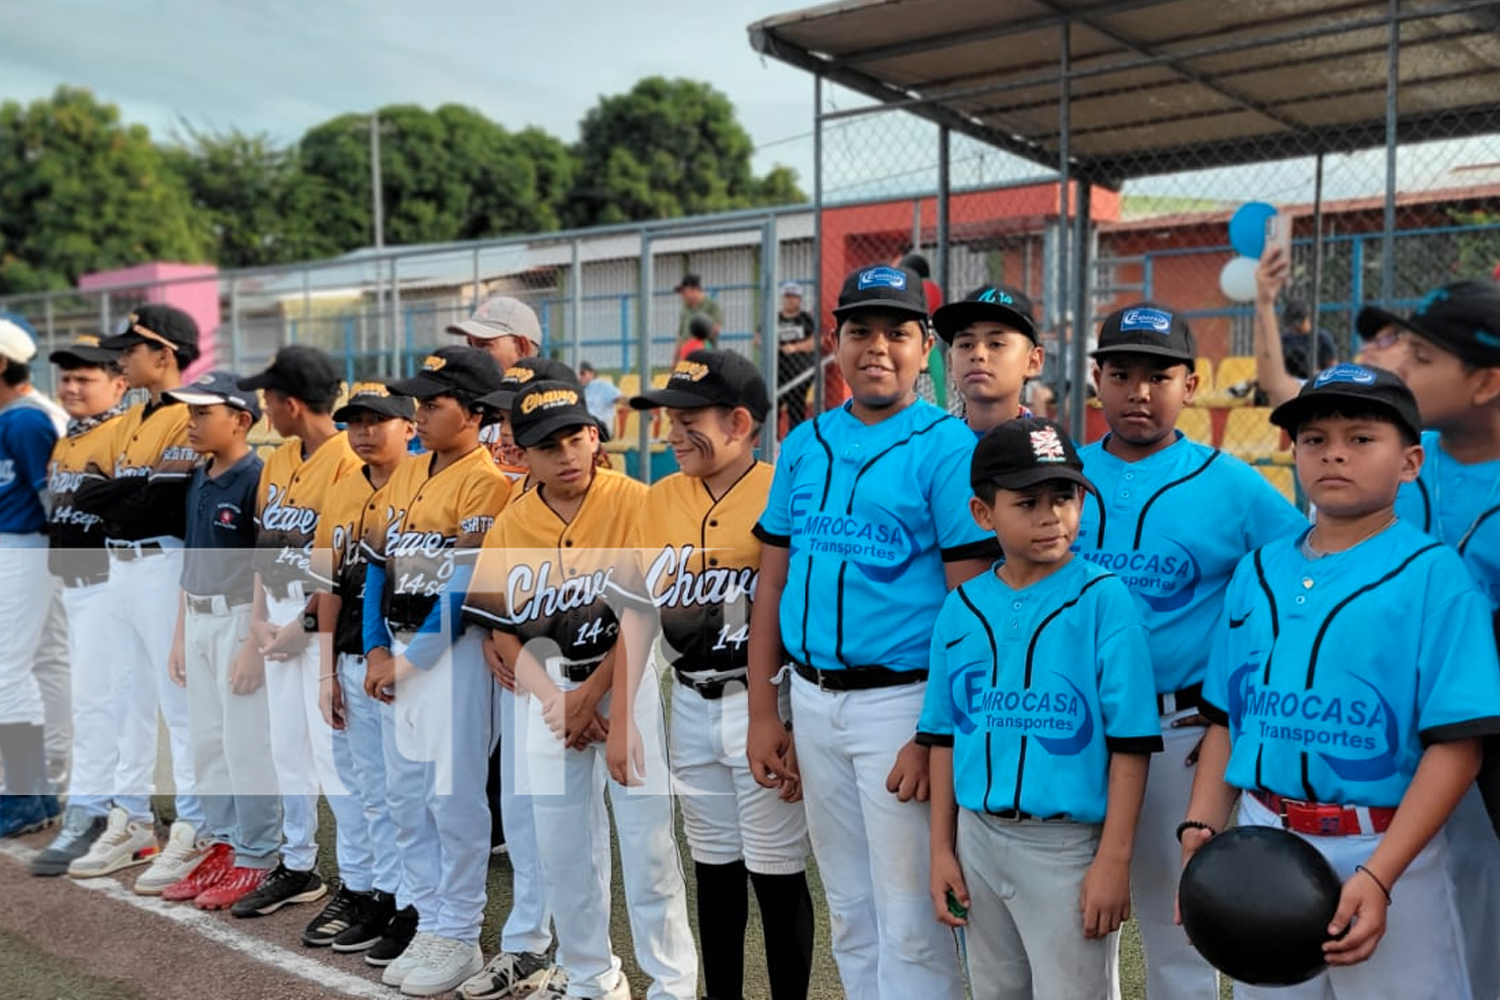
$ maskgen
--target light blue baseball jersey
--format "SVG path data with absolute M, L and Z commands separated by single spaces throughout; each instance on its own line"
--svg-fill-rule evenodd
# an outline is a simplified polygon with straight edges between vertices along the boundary
M 40 497 L 47 486 L 49 460 L 59 437 L 58 429 L 51 415 L 40 407 L 21 400 L 0 411 L 0 533 L 36 533 L 44 530 L 48 519 Z
M 874 666 L 903 671 L 926 669 L 931 628 L 947 592 L 943 562 L 991 557 L 999 552 L 994 536 L 980 528 L 969 515 L 969 465 L 976 440 L 963 422 L 920 400 L 881 423 L 867 425 L 851 414 L 848 404 L 795 427 L 782 444 L 766 508 L 754 530 L 763 543 L 789 549 L 789 574 L 780 607 L 782 643 L 791 658 L 825 671 Z
M 1427 431 L 1421 436 L 1426 456 L 1418 481 L 1401 486 L 1395 509 L 1400 518 L 1457 550 L 1493 610 L 1500 607 L 1500 460 L 1464 465 L 1442 450 L 1439 432 Z
M 1013 590 L 992 570 L 958 587 L 946 598 L 932 635 L 930 672 L 916 740 L 926 745 L 951 745 L 957 804 L 976 813 L 1018 809 L 1039 817 L 1066 816 L 1077 822 L 1099 823 L 1105 816 L 1110 753 L 1153 753 L 1162 747 L 1146 634 L 1130 594 L 1118 578 L 1076 557 L 1058 571 L 1025 589 Z
M 1432 743 L 1500 732 L 1500 669 L 1486 605 L 1454 551 L 1401 521 L 1350 550 L 1310 559 L 1301 551 L 1302 534 L 1270 544 L 1243 559 L 1226 592 L 1222 622 L 1215 631 L 1203 695 L 1205 716 L 1230 728 L 1232 750 L 1225 778 L 1232 785 L 1318 802 L 1387 807 L 1399 805 L 1425 747 Z
M 1157 693 L 1177 692 L 1201 683 L 1208 656 L 1207 638 L 1220 613 L 1225 588 L 1238 562 L 1252 549 L 1306 528 L 1306 519 L 1254 469 L 1234 457 L 1176 434 L 1177 442 L 1137 462 L 1126 462 L 1104 450 L 1107 437 L 1080 450 L 1086 473 L 1099 493 L 1085 497 L 1076 549 L 1082 557 L 1118 575 L 1135 597 L 1148 632 Z

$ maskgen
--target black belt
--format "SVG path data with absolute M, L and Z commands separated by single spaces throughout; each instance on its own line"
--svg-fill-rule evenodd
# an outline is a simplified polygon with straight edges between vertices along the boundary
M 1182 711 L 1198 709 L 1201 703 L 1202 684 L 1200 683 L 1176 691 L 1157 695 L 1158 715 L 1174 714 Z
M 106 570 L 95 573 L 80 575 L 60 574 L 59 578 L 65 587 L 76 588 L 107 582 L 110 574 Z
M 678 682 L 692 689 L 703 698 L 709 700 L 718 700 L 723 698 L 727 685 L 735 684 L 743 688 L 747 687 L 746 675 L 708 679 L 699 678 L 679 668 L 674 669 Z
M 561 671 L 565 680 L 574 683 L 581 683 L 589 679 L 598 669 L 604 660 L 601 659 L 584 663 L 573 662 L 569 661 L 562 664 Z
M 212 596 L 204 597 L 185 595 L 186 607 L 191 611 L 197 614 L 215 614 L 215 601 L 222 599 L 225 603 L 226 611 L 232 611 L 238 608 L 249 606 L 253 602 L 248 598 L 237 601 L 231 601 L 227 598 L 217 598 Z
M 1018 809 L 1010 808 L 996 811 L 988 811 L 988 815 L 1002 820 L 1011 821 L 1067 822 L 1071 821 L 1070 816 L 1061 813 L 1043 817 Z
M 117 543 L 107 543 L 108 548 L 117 560 L 127 562 L 157 554 L 165 550 L 159 541 L 144 541 L 143 542 Z
M 311 589 L 303 580 L 267 581 L 263 580 L 262 582 L 268 593 L 274 600 L 285 601 L 293 597 L 291 589 L 294 584 L 301 584 L 304 593 L 297 598 L 304 599 L 312 593 Z
M 834 671 L 822 671 L 800 662 L 792 662 L 793 669 L 801 677 L 826 691 L 847 691 L 866 690 L 907 685 L 926 681 L 929 672 L 925 669 L 899 671 L 879 666 L 863 666 Z

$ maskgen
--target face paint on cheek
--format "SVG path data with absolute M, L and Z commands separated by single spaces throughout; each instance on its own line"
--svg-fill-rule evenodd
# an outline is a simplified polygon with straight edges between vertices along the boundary
M 694 451 L 698 452 L 706 462 L 713 459 L 716 449 L 710 440 L 698 430 L 689 429 L 684 433 L 687 441 Z

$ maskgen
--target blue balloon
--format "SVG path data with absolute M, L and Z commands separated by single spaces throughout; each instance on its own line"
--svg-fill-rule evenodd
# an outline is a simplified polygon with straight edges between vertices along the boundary
M 1229 220 L 1229 241 L 1232 248 L 1241 256 L 1259 259 L 1264 252 L 1266 220 L 1277 213 L 1275 207 L 1262 202 L 1248 202 L 1240 207 Z

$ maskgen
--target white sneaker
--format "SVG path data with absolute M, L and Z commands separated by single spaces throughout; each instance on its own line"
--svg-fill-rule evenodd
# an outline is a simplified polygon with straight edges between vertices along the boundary
M 567 995 L 568 977 L 566 970 L 560 966 L 553 966 L 544 972 L 543 977 L 537 986 L 535 992 L 530 995 L 529 1000 L 565 1000 Z
M 114 807 L 109 813 L 105 830 L 94 842 L 85 855 L 72 861 L 68 867 L 68 876 L 79 879 L 104 876 L 129 867 L 149 862 L 159 852 L 154 827 L 150 821 L 143 823 L 131 820 L 124 808 Z
M 206 859 L 211 842 L 200 840 L 195 827 L 185 821 L 177 821 L 172 824 L 166 846 L 151 863 L 150 867 L 137 878 L 133 891 L 138 895 L 153 896 L 160 895 L 165 888 L 187 877 Z
M 631 1000 L 631 994 L 629 984 L 625 975 L 621 971 L 614 986 L 607 990 L 601 1000 Z M 568 993 L 567 997 L 571 998 L 574 994 Z
M 401 984 L 401 993 L 410 996 L 431 996 L 452 991 L 484 968 L 482 951 L 477 943 L 470 944 L 451 938 L 434 936 L 423 960 L 406 975 Z
M 381 979 L 386 986 L 399 987 L 407 975 L 422 962 L 435 936 L 429 933 L 418 931 L 401 955 L 384 967 Z

